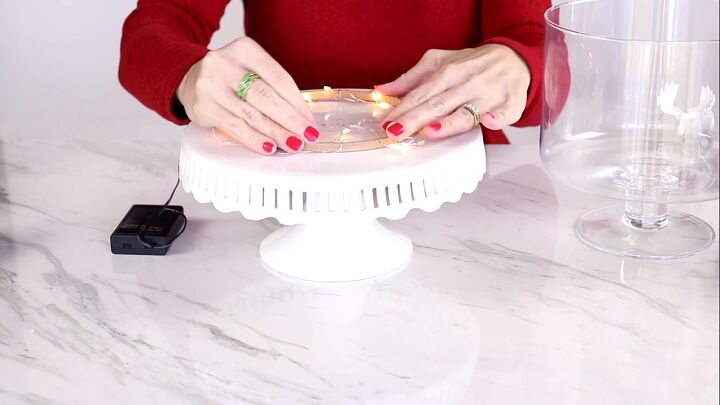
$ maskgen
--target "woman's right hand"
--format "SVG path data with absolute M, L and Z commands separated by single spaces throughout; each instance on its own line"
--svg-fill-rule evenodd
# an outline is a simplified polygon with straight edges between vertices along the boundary
M 201 126 L 219 129 L 252 150 L 262 154 L 273 154 L 278 148 L 292 153 L 302 150 L 305 141 L 315 142 L 319 135 L 313 116 L 293 79 L 262 47 L 249 37 L 241 37 L 220 49 L 208 52 L 205 57 L 194 64 L 185 75 L 178 88 L 177 95 L 190 119 Z M 253 82 L 244 102 L 235 93 L 247 72 L 254 72 L 261 78 Z

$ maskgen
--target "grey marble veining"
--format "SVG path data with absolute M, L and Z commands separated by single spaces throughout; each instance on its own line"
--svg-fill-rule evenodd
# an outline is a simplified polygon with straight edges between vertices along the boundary
M 115 256 L 109 252 L 108 235 L 132 203 L 162 203 L 174 184 L 177 138 L 129 131 L 108 140 L 88 131 L 56 137 L 0 132 L 0 404 L 647 404 L 718 404 L 718 243 L 695 257 L 678 261 L 651 263 L 623 260 L 591 250 L 574 238 L 573 221 L 586 210 L 613 203 L 571 191 L 551 181 L 539 165 L 536 146 L 488 146 L 488 175 L 474 193 L 433 213 L 412 211 L 407 218 L 385 224 L 409 236 L 416 246 L 408 269 L 384 281 L 337 285 L 312 284 L 282 280 L 265 270 L 257 255 L 257 244 L 278 225 L 272 221 L 250 222 L 235 214 L 221 214 L 181 193 L 176 198 L 191 218 L 187 230 L 165 257 Z M 680 207 L 718 227 L 718 201 Z

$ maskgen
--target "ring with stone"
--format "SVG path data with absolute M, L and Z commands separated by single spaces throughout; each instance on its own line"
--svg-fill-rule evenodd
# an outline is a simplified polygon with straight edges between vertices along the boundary
M 244 101 L 246 100 L 247 94 L 252 85 L 254 81 L 260 78 L 256 73 L 252 72 L 247 72 L 243 77 L 241 82 L 236 92 L 237 97 Z
M 471 113 L 473 117 L 473 122 L 474 120 L 473 126 L 476 126 L 480 124 L 480 117 L 481 115 L 479 109 L 474 105 L 470 103 L 464 103 L 462 107 Z

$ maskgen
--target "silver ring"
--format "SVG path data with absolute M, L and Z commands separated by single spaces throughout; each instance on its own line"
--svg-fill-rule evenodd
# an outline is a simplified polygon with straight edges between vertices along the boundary
M 473 122 L 474 120 L 473 126 L 476 126 L 480 124 L 480 114 L 481 116 L 479 109 L 474 105 L 470 103 L 466 103 L 462 105 L 462 107 L 471 113 L 473 117 Z

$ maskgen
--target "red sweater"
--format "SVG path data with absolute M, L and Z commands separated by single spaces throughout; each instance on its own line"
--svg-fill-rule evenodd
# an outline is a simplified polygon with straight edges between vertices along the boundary
M 504 44 L 515 50 L 530 66 L 531 80 L 526 110 L 515 126 L 539 125 L 540 116 L 544 34 L 543 13 L 550 5 L 550 0 L 280 0 L 245 0 L 245 33 L 265 48 L 293 77 L 301 89 L 320 88 L 324 86 L 366 88 L 393 80 L 414 65 L 427 49 L 460 49 L 488 43 Z M 205 55 L 212 35 L 219 27 L 219 22 L 229 0 L 139 0 L 137 7 L 126 20 L 123 29 L 119 75 L 121 84 L 145 105 L 172 122 L 185 125 L 189 120 L 174 93 L 189 67 Z M 483 129 L 487 143 L 508 143 L 502 132 Z

